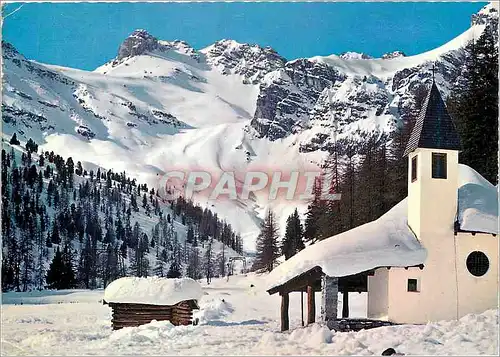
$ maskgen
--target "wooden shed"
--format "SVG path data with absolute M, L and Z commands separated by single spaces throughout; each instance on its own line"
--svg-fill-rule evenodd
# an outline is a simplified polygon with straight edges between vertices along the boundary
M 199 309 L 198 300 L 201 296 L 202 292 L 200 284 L 191 279 L 171 279 L 154 277 L 148 278 L 132 278 L 128 277 L 115 280 L 105 289 L 104 303 L 109 305 L 112 310 L 112 329 L 116 330 L 125 327 L 133 327 L 149 323 L 154 320 L 161 321 L 169 321 L 176 326 L 193 324 L 193 310 Z
M 149 323 L 154 320 L 161 321 L 170 321 L 174 326 L 185 325 L 189 325 L 193 323 L 193 310 L 200 309 L 196 300 L 186 300 L 173 305 L 132 304 L 130 303 L 108 303 L 112 310 L 112 320 L 111 320 L 113 331 L 125 327 L 133 327 Z

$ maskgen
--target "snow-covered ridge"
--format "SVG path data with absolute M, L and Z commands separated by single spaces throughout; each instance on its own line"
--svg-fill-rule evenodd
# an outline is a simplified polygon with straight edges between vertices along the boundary
M 403 57 L 407 55 L 404 52 L 400 51 L 395 51 L 387 53 L 382 56 L 383 59 L 390 59 L 399 57 Z
M 285 67 L 267 75 L 261 85 L 252 127 L 262 137 L 277 140 L 296 134 L 300 135 L 301 151 L 312 152 L 319 150 L 328 151 L 332 147 L 331 139 L 336 129 L 339 136 L 361 141 L 368 136 L 373 135 L 389 134 L 397 128 L 414 109 L 415 96 L 422 86 L 429 85 L 431 78 L 430 69 L 434 64 L 437 70 L 436 78 L 442 92 L 446 96 L 460 76 L 465 55 L 464 48 L 472 39 L 480 37 L 486 26 L 496 27 L 498 23 L 498 12 L 488 12 L 481 23 L 473 21 L 470 29 L 442 46 L 419 55 L 406 56 L 398 50 L 378 58 L 368 58 L 364 55 L 350 52 L 342 55 L 318 56 L 307 59 L 300 59 L 287 62 Z M 365 83 L 377 83 L 377 91 L 365 91 Z M 328 102 L 329 92 L 335 98 L 333 103 Z
M 436 61 L 442 56 L 452 51 L 461 49 L 469 42 L 480 37 L 486 25 L 474 25 L 469 29 L 457 37 L 437 48 L 418 55 L 410 56 L 399 56 L 395 58 L 387 59 L 374 59 L 352 60 L 348 62 L 344 61 L 341 57 L 335 55 L 311 57 L 311 60 L 323 62 L 340 69 L 347 73 L 363 75 L 372 75 L 384 77 L 388 77 L 400 70 L 417 66 L 429 61 Z
M 361 53 L 349 51 L 347 52 L 341 53 L 339 57 L 346 60 L 355 59 L 368 59 L 372 58 L 371 56 L 364 53 Z
M 474 25 L 485 24 L 490 23 L 492 19 L 497 18 L 498 18 L 498 14 L 500 10 L 500 4 L 498 1 L 494 0 L 487 5 L 481 9 L 478 13 L 473 15 L 472 18 L 472 24 Z

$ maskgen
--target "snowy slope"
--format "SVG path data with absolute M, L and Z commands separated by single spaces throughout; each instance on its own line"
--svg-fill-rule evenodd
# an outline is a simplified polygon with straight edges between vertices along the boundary
M 170 204 L 161 202 L 158 207 L 163 216 L 172 218 L 166 233 L 160 223 L 160 216 L 156 214 L 151 214 L 143 207 L 138 207 L 137 211 L 132 209 L 130 215 L 130 224 L 132 228 L 137 222 L 140 231 L 148 235 L 149 239 L 153 238 L 153 229 L 159 225 L 160 233 L 155 246 L 150 248 L 145 254 L 149 265 L 149 274 L 159 274 L 157 269 L 160 260 L 159 256 L 164 248 L 168 254 L 172 254 L 172 242 L 176 240 L 185 255 L 192 245 L 187 245 L 187 240 L 189 223 L 183 222 L 182 215 L 176 214 Z M 40 253 L 37 248 L 37 241 L 32 241 L 33 248 L 30 252 L 35 263 L 34 271 L 28 288 L 33 289 L 45 285 L 45 277 L 57 249 L 64 249 L 63 241 L 59 244 L 52 243 L 47 247 L 43 244 L 45 251 Z M 48 237 L 52 231 L 50 223 L 58 219 L 62 207 L 56 208 L 55 203 L 49 203 L 48 192 L 48 185 L 55 177 L 43 178 L 44 189 L 40 196 L 40 201 L 46 209 L 47 215 L 46 221 Z M 90 167 L 94 172 L 93 180 L 88 173 L 81 176 L 73 174 L 73 184 L 77 192 L 79 187 L 89 184 L 104 195 L 102 188 L 106 186 L 105 179 L 97 183 L 95 174 L 99 168 L 103 174 L 106 170 L 102 167 Z M 217 239 L 213 239 L 211 246 L 214 261 L 214 265 L 222 251 L 226 260 L 232 257 L 241 257 L 241 255 Z M 12 145 L 6 142 L 2 142 L 2 149 L 9 153 L 13 152 L 16 162 L 16 167 L 21 167 L 21 156 L 27 154 L 24 142 L 19 145 Z M 120 254 L 118 260 L 119 269 L 123 269 L 126 274 L 132 274 L 134 249 L 129 246 L 125 258 Z M 75 258 L 73 262 L 75 271 L 78 271 L 81 254 L 85 248 L 85 241 L 75 237 L 71 241 L 71 247 Z M 98 210 L 103 236 L 106 237 L 108 220 L 118 220 L 117 216 L 109 215 L 104 211 Z M 96 242 L 97 250 L 103 252 L 110 246 L 121 247 L 123 241 L 115 240 L 110 244 L 105 239 Z M 121 195 L 123 204 L 130 205 L 132 195 L 125 190 L 116 191 Z M 11 247 L 10 238 L 6 236 L 2 251 L 3 257 L 9 256 Z M 206 242 L 199 241 L 196 248 L 202 258 L 209 246 Z M 78 210 L 82 208 L 82 200 L 76 201 L 72 194 L 69 195 L 68 207 L 74 203 Z M 42 303 L 36 292 L 25 303 Z M 56 165 L 46 159 L 44 165 L 57 172 Z M 106 284 L 97 272 L 96 286 L 102 286 Z M 31 156 L 34 164 L 39 163 L 40 155 L 32 152 Z M 103 264 L 101 255 L 96 263 L 96 271 Z M 234 265 L 234 272 L 239 272 L 244 268 L 240 265 Z M 170 261 L 163 264 L 165 275 L 168 270 Z M 181 271 L 187 267 L 182 257 Z M 137 202 L 140 202 L 142 196 L 135 193 Z M 117 188 L 117 181 L 112 181 L 113 188 Z M 60 185 L 56 183 L 56 189 L 61 190 Z M 170 244 L 165 243 L 165 239 L 170 239 Z M 163 288 L 170 287 L 168 282 Z M 79 297 L 78 289 L 75 296 Z M 38 283 L 40 278 L 43 283 Z M 132 282 L 136 278 L 130 278 Z M 124 222 L 126 217 L 122 216 Z M 8 204 L 2 207 L 11 206 Z M 15 228 L 20 227 L 14 224 Z M 12 188 L 9 183 L 8 187 Z
M 352 138 L 361 142 L 370 134 L 388 133 L 394 130 L 414 108 L 414 97 L 417 89 L 429 82 L 432 61 L 437 61 L 437 82 L 445 94 L 460 75 L 463 58 L 463 46 L 472 38 L 477 38 L 487 25 L 496 26 L 498 22 L 498 4 L 488 6 L 474 17 L 471 29 L 437 49 L 420 55 L 407 57 L 397 53 L 378 60 L 352 53 L 288 61 L 269 48 L 223 40 L 199 51 L 182 41 L 161 41 L 141 29 L 136 31 L 120 45 L 117 57 L 92 72 L 39 63 L 25 59 L 12 45 L 3 43 L 3 95 L 2 100 L 3 132 L 8 135 L 17 131 L 21 138 L 34 138 L 44 150 L 53 150 L 81 161 L 88 166 L 96 165 L 122 171 L 153 187 L 160 184 L 162 175 L 173 168 L 180 169 L 200 168 L 218 175 L 224 170 L 233 170 L 241 174 L 252 169 L 278 170 L 288 172 L 310 166 L 317 167 L 326 156 L 336 131 L 339 138 Z M 212 209 L 227 220 L 245 239 L 245 249 L 252 252 L 261 219 L 267 207 L 274 208 L 283 224 L 296 205 L 303 211 L 307 202 L 268 202 L 266 194 L 260 194 L 249 201 L 207 201 L 206 197 L 195 197 L 199 203 Z
M 280 168 L 284 157 L 300 169 L 307 159 L 299 154 L 298 149 L 257 139 L 245 129 L 254 110 L 258 87 L 242 83 L 240 75 L 225 75 L 188 55 L 184 46 L 179 50 L 174 47 L 137 56 L 123 58 L 115 63 L 111 62 L 92 72 L 35 63 L 27 60 L 8 45 L 4 45 L 5 68 L 4 83 L 4 132 L 8 134 L 17 131 L 42 143 L 41 149 L 62 153 L 82 162 L 85 167 L 96 165 L 127 173 L 150 186 L 157 187 L 163 174 L 168 170 L 198 168 L 217 173 L 224 169 L 240 172 L 251 170 L 250 153 L 254 166 Z M 199 203 L 216 211 L 245 237 L 245 249 L 252 252 L 259 227 L 259 216 L 265 212 L 266 198 L 258 202 L 207 202 L 205 198 Z M 42 124 L 35 126 L 28 118 L 26 123 L 8 121 L 6 108 L 12 108 L 29 116 L 33 113 L 43 117 Z M 38 72 L 30 69 L 35 66 L 52 75 L 50 79 L 42 78 Z M 44 106 L 39 102 L 51 102 L 51 107 Z M 64 78 L 65 84 L 52 78 Z

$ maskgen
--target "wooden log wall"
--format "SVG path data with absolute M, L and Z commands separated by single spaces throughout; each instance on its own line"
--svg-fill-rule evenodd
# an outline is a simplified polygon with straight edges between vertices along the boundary
M 112 309 L 112 325 L 113 331 L 125 327 L 134 327 L 149 323 L 153 320 L 162 321 L 170 321 L 174 326 L 183 325 L 190 325 L 192 322 L 192 305 L 186 301 L 185 301 L 172 306 L 164 305 L 134 304 L 109 303 L 109 305 Z
M 190 325 L 192 320 L 192 310 L 187 301 L 185 301 L 173 306 L 172 311 L 172 318 L 171 320 L 172 324 L 177 325 L 175 326 L 182 325 Z

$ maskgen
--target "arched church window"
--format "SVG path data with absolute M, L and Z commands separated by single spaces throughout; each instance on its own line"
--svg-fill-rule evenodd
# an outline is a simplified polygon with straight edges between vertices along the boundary
M 479 277 L 485 275 L 489 268 L 489 260 L 487 256 L 482 252 L 478 251 L 473 251 L 475 252 L 470 253 L 466 261 L 466 265 L 469 272 L 474 276 Z

